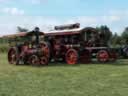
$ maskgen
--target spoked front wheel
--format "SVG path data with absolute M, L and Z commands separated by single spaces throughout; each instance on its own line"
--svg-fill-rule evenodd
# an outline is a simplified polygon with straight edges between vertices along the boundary
M 40 65 L 40 61 L 38 56 L 37 55 L 33 55 L 29 57 L 28 62 L 31 66 L 32 65 L 36 66 Z

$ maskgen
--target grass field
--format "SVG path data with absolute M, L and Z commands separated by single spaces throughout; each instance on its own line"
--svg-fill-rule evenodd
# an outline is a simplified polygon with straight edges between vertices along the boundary
M 50 64 L 49 66 L 45 67 L 20 66 L 10 65 L 7 62 L 6 55 L 1 53 L 0 58 L 0 96 L 127 96 L 128 94 L 128 65 L 127 60 L 117 61 L 114 65 L 113 63 L 109 64 L 81 64 L 73 66 L 68 65 L 64 64 Z

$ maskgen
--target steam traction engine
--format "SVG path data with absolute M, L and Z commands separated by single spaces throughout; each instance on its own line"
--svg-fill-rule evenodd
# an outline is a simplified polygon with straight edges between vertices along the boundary
M 16 38 L 23 38 L 24 36 L 24 42 L 20 43 L 18 42 L 20 41 L 13 41 L 13 43 L 15 42 L 16 44 L 11 47 L 8 52 L 8 60 L 10 64 L 25 64 L 40 65 L 47 65 L 49 60 L 49 48 L 47 44 L 48 43 L 43 42 L 45 41 L 43 40 L 42 41 L 40 40 L 42 36 L 42 39 L 44 38 L 44 34 L 43 32 L 39 32 L 39 28 L 34 28 L 36 29 L 30 32 L 23 33 L 22 31 L 21 33 L 14 35 L 18 37 Z M 23 39 L 22 40 L 23 42 Z M 26 39 L 28 40 L 25 40 Z
M 102 38 L 103 38 L 101 34 L 99 34 L 97 30 L 94 28 L 89 27 L 85 28 L 79 28 L 80 26 L 80 24 L 72 24 L 70 25 L 56 26 L 54 31 L 51 31 L 45 34 L 46 39 L 49 43 L 50 49 L 50 58 L 53 59 L 55 60 L 53 61 L 59 60 L 63 60 L 67 62 L 69 64 L 75 64 L 79 62 L 84 63 L 89 63 L 91 60 L 94 55 L 100 63 L 101 62 L 115 61 L 117 57 L 115 50 L 113 48 L 109 48 L 108 46 L 104 44 Z

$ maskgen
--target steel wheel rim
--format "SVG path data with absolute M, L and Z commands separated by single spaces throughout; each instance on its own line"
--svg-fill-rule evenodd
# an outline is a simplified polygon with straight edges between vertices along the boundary
M 43 65 L 47 65 L 48 63 L 48 61 L 46 57 L 41 57 L 40 60 L 40 64 Z
M 16 63 L 16 59 L 17 59 L 16 55 L 16 51 L 13 49 L 11 49 L 8 54 L 8 60 L 10 64 L 12 64 Z
M 38 57 L 34 55 L 35 56 L 31 56 L 29 60 L 29 63 L 33 65 L 39 65 L 39 61 Z

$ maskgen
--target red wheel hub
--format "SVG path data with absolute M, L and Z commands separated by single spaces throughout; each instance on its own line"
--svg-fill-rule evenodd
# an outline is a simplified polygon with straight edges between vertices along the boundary
M 72 65 L 77 63 L 78 61 L 78 54 L 76 50 L 72 49 L 70 49 L 66 54 L 66 61 L 67 63 Z
M 100 52 L 99 50 L 97 57 L 98 61 L 103 62 L 107 62 L 109 59 L 109 55 L 107 51 L 105 50 L 101 50 Z

